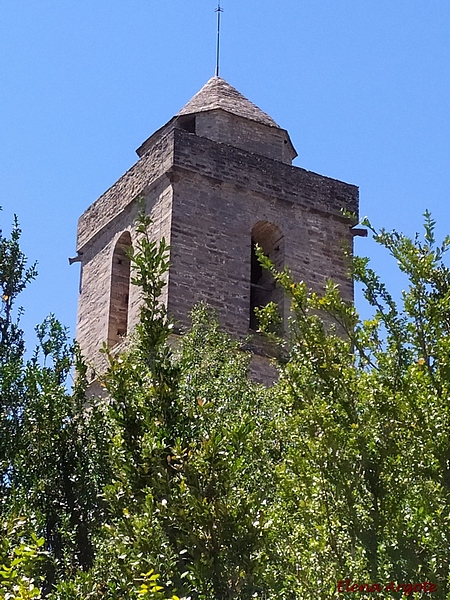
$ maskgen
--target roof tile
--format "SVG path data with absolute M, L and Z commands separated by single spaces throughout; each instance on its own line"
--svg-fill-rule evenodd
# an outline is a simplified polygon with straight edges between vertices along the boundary
M 280 128 L 274 120 L 246 98 L 239 92 L 222 78 L 215 76 L 210 79 L 203 87 L 184 107 L 177 115 L 183 115 L 212 110 L 217 109 L 221 109 L 241 117 L 251 120 L 273 127 Z

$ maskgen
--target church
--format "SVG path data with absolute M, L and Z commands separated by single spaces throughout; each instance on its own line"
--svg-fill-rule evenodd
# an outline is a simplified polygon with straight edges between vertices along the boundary
M 77 328 L 76 336 L 84 356 L 93 367 L 101 370 L 103 358 L 99 351 L 105 342 L 111 349 L 122 342 L 139 319 L 139 290 L 130 284 L 130 262 L 125 251 L 135 240 L 135 220 L 142 204 L 152 220 L 150 235 L 156 242 L 164 238 L 170 246 L 170 267 L 162 299 L 179 333 L 189 324 L 189 312 L 196 303 L 204 300 L 216 310 L 221 327 L 235 338 L 245 338 L 257 328 L 253 310 L 272 301 L 278 302 L 284 323 L 289 315 L 289 305 L 269 275 L 262 270 L 255 256 L 255 245 L 259 244 L 278 268 L 288 267 L 297 281 L 305 281 L 312 290 L 320 291 L 330 277 L 338 284 L 345 300 L 353 301 L 353 286 L 344 249 L 352 249 L 355 221 L 348 218 L 344 212 L 358 215 L 358 187 L 291 165 L 297 154 L 288 132 L 223 79 L 215 76 L 167 123 L 145 140 L 137 150 L 138 160 L 124 175 L 86 210 L 78 222 L 76 259 L 81 265 Z M 251 348 L 256 365 L 261 358 L 260 369 L 265 365 L 263 346 L 256 340 Z

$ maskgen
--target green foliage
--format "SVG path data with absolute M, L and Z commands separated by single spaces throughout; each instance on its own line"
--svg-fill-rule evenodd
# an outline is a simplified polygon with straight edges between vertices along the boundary
M 108 453 L 104 422 L 104 408 L 96 402 L 86 403 L 86 369 L 76 344 L 69 342 L 66 329 L 51 315 L 36 330 L 39 344 L 29 361 L 24 358 L 25 347 L 22 333 L 15 318 L 14 303 L 18 295 L 35 276 L 35 267 L 26 268 L 26 259 L 19 247 L 20 230 L 16 221 L 10 239 L 0 238 L 0 281 L 3 291 L 3 309 L 1 313 L 0 362 L 0 487 L 0 525 L 23 517 L 27 523 L 33 523 L 32 532 L 44 540 L 44 548 L 47 552 L 40 564 L 43 593 L 48 593 L 59 578 L 66 576 L 79 568 L 88 569 L 93 561 L 92 534 L 104 519 L 101 493 L 107 477 L 109 462 L 104 458 Z M 77 376 L 71 392 L 66 391 L 73 367 L 77 368 Z M 16 550 L 20 552 L 21 541 Z
M 20 399 L 24 392 L 24 383 L 23 360 L 24 350 L 23 333 L 19 325 L 21 309 L 14 311 L 14 304 L 18 296 L 36 275 L 35 264 L 27 269 L 26 258 L 20 248 L 20 241 L 21 231 L 15 216 L 11 234 L 9 238 L 3 236 L 0 229 L 0 432 L 0 512 L 8 496 L 7 482 L 14 445 L 18 434 L 18 425 L 20 410 Z
M 2 523 L 0 549 L 0 597 L 6 600 L 28 600 L 41 598 L 40 586 L 37 585 L 38 563 L 44 554 L 42 550 L 44 539 L 38 537 L 33 533 L 26 535 L 26 521 L 22 519 L 16 519 L 12 521 L 6 521 Z
M 13 307 L 18 296 L 25 288 L 37 275 L 35 265 L 27 268 L 26 264 L 27 260 L 20 248 L 21 231 L 15 216 L 11 234 L 9 239 L 3 236 L 0 230 L 0 278 L 1 296 L 0 325 L 0 360 L 2 364 L 13 358 L 22 357 L 23 346 L 22 332 L 18 325 L 18 320 L 13 321 Z
M 363 284 L 364 294 L 374 311 L 372 319 L 361 322 L 354 307 L 343 302 L 335 285 L 330 282 L 323 296 L 310 293 L 305 285 L 293 282 L 288 273 L 278 273 L 268 264 L 275 278 L 291 298 L 293 314 L 290 325 L 291 336 L 288 358 L 281 371 L 279 391 L 292 401 L 292 446 L 286 457 L 282 485 L 275 515 L 296 514 L 288 528 L 294 543 L 283 548 L 284 564 L 300 564 L 297 579 L 305 589 L 309 582 L 316 581 L 316 591 L 297 593 L 303 598 L 327 598 L 338 580 L 349 578 L 353 581 L 409 582 L 434 581 L 438 587 L 434 598 L 449 597 L 448 553 L 450 524 L 449 365 L 450 324 L 447 317 L 450 298 L 450 271 L 443 261 L 450 239 L 437 246 L 434 239 L 434 222 L 426 212 L 424 241 L 409 238 L 396 232 L 374 231 L 374 239 L 389 251 L 408 278 L 409 286 L 402 294 L 402 304 L 396 303 L 366 259 L 355 258 L 354 277 Z M 280 533 L 282 524 L 278 521 L 276 529 Z
M 51 316 L 37 329 L 39 345 L 30 361 L 23 361 L 23 340 L 9 315 L 6 330 L 20 351 L 10 354 L 2 347 L 7 403 L 2 410 L 2 460 L 4 498 L 0 518 L 7 535 L 2 537 L 0 576 L 10 598 L 47 597 L 56 600 L 232 600 L 323 600 L 336 597 L 338 581 L 415 584 L 426 580 L 438 584 L 432 598 L 449 600 L 450 490 L 450 271 L 443 260 L 450 240 L 436 244 L 433 219 L 426 213 L 424 240 L 372 229 L 375 239 L 393 256 L 410 283 L 397 302 L 365 258 L 354 258 L 353 272 L 374 312 L 370 319 L 361 320 L 354 306 L 344 302 L 332 281 L 321 295 L 310 292 L 304 283 L 293 281 L 288 271 L 277 272 L 260 251 L 259 259 L 292 301 L 288 338 L 281 336 L 281 319 L 275 304 L 259 310 L 258 324 L 280 348 L 280 381 L 267 389 L 248 380 L 250 355 L 220 330 L 214 312 L 200 304 L 192 313 L 192 328 L 182 337 L 176 336 L 161 301 L 168 270 L 168 246 L 155 244 L 148 236 L 149 219 L 141 216 L 132 258 L 133 284 L 141 287 L 142 310 L 139 324 L 125 352 L 105 351 L 109 366 L 101 381 L 105 389 L 103 399 L 87 398 L 86 366 L 61 325 Z M 69 393 L 67 383 L 75 366 L 77 376 Z M 23 532 L 11 534 L 19 516 Z M 389 591 L 379 597 L 401 597 L 401 593 Z M 19 281 L 28 281 L 24 262 Z M 372 598 L 374 593 L 361 592 L 359 598 Z
M 66 390 L 66 381 L 74 364 L 81 363 L 77 347 L 68 343 L 66 330 L 51 316 L 37 330 L 40 345 L 24 369 L 26 392 L 21 401 L 19 432 L 9 478 L 10 500 L 9 513 L 30 515 L 35 520 L 37 531 L 45 540 L 45 548 L 49 554 L 44 566 L 45 576 L 44 591 L 48 592 L 60 578 L 68 575 L 78 568 L 89 569 L 93 559 L 92 534 L 104 519 L 104 505 L 101 495 L 102 489 L 109 476 L 107 439 L 104 427 L 104 408 L 96 400 L 87 405 L 82 369 L 71 393 Z
M 180 595 L 198 598 L 216 598 L 253 597 L 259 569 L 258 555 L 264 535 L 264 505 L 273 493 L 271 482 L 271 460 L 261 440 L 261 432 L 271 428 L 271 408 L 262 390 L 248 381 L 247 374 L 249 357 L 219 329 L 214 316 L 205 306 L 194 310 L 192 330 L 179 343 L 176 359 L 167 342 L 172 328 L 159 301 L 163 279 L 168 268 L 167 249 L 164 242 L 158 247 L 145 235 L 149 224 L 145 219 L 140 222 L 137 249 L 131 256 L 135 284 L 141 287 L 144 304 L 134 343 L 128 351 L 118 357 L 108 353 L 110 366 L 103 382 L 109 395 L 110 415 L 113 426 L 112 449 L 114 480 L 105 490 L 111 512 L 111 520 L 106 527 L 97 563 L 124 560 L 115 580 L 115 589 L 126 590 L 135 573 L 155 569 L 170 588 Z M 107 541 L 114 540 L 113 548 Z

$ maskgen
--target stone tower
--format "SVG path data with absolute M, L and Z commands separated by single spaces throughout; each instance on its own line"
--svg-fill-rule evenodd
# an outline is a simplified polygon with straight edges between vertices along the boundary
M 221 78 L 213 77 L 176 116 L 144 142 L 137 150 L 139 161 L 81 215 L 78 225 L 77 248 L 81 269 L 77 337 L 84 355 L 92 365 L 101 365 L 99 351 L 104 341 L 111 347 L 119 343 L 138 320 L 139 293 L 130 283 L 130 265 L 124 250 L 135 240 L 134 223 L 138 209 L 137 198 L 144 197 L 146 210 L 153 220 L 151 235 L 156 241 L 164 237 L 171 247 L 170 258 L 171 264 L 163 299 L 178 327 L 186 326 L 190 309 L 197 301 L 204 300 L 216 308 L 221 326 L 234 336 L 246 337 L 255 326 L 253 309 L 272 300 L 280 302 L 285 317 L 289 309 L 280 292 L 255 260 L 253 246 L 258 242 L 278 267 L 289 266 L 297 280 L 303 280 L 314 289 L 320 289 L 329 277 L 339 284 L 344 297 L 353 300 L 353 288 L 342 246 L 352 247 L 352 223 L 342 215 L 341 208 L 358 213 L 358 191 L 357 187 L 292 166 L 296 153 L 287 131 Z

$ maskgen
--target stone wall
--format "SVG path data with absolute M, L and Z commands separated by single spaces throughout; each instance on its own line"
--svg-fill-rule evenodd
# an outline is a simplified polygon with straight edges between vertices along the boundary
M 287 132 L 283 129 L 254 122 L 223 111 L 216 110 L 200 113 L 196 117 L 196 124 L 195 128 L 197 136 L 203 137 L 257 154 L 290 164 L 295 154 Z
M 357 211 L 358 193 L 356 187 L 226 145 L 203 139 L 192 134 L 174 130 L 174 147 L 171 270 L 169 280 L 169 311 L 180 323 L 185 324 L 188 311 L 198 300 L 205 300 L 217 309 L 222 326 L 235 335 L 246 335 L 249 329 L 251 237 L 252 230 L 258 222 L 266 221 L 275 225 L 282 232 L 284 240 L 284 264 L 288 266 L 297 280 L 305 280 L 313 289 L 320 290 L 330 277 L 340 285 L 343 295 L 349 300 L 353 300 L 353 290 L 342 246 L 352 247 L 351 223 L 341 215 L 341 208 Z M 289 309 L 286 302 L 286 316 Z
M 94 367 L 102 369 L 105 363 L 104 358 L 99 351 L 108 337 L 108 330 L 113 252 L 117 242 L 125 230 L 130 232 L 132 244 L 136 241 L 135 221 L 140 206 L 139 197 L 131 202 L 99 231 L 95 230 L 95 234 L 83 246 L 81 282 L 78 308 L 77 339 L 84 355 Z M 140 190 L 145 198 L 145 210 L 153 219 L 150 234 L 153 239 L 159 241 L 164 237 L 170 243 L 171 208 L 172 202 L 172 188 L 167 178 L 160 178 L 155 185 Z M 139 290 L 131 284 L 129 292 L 128 321 L 127 331 L 131 331 L 138 320 L 140 303 Z M 163 293 L 162 301 L 167 303 L 167 285 Z
M 197 135 L 177 128 L 162 129 L 137 163 L 88 209 L 79 220 L 77 248 L 82 259 L 81 289 L 79 303 L 77 337 L 85 356 L 97 368 L 103 368 L 99 349 L 107 339 L 110 302 L 112 254 L 117 241 L 125 231 L 129 231 L 133 243 L 140 195 L 145 198 L 145 210 L 154 219 L 150 234 L 157 242 L 164 236 L 171 247 L 171 267 L 162 300 L 167 303 L 169 312 L 181 328 L 187 325 L 189 311 L 196 302 L 204 300 L 216 308 L 221 325 L 234 336 L 245 337 L 249 333 L 250 315 L 250 282 L 252 231 L 258 223 L 267 222 L 277 227 L 283 236 L 283 264 L 290 267 L 295 278 L 306 281 L 313 289 L 320 290 L 330 277 L 339 284 L 345 298 L 353 300 L 353 288 L 342 246 L 352 247 L 351 222 L 341 214 L 341 208 L 358 213 L 358 189 L 354 186 L 291 166 L 279 152 L 279 143 L 285 149 L 284 130 L 249 121 L 242 130 L 243 144 L 233 143 L 241 118 L 222 114 L 214 126 L 208 120 L 212 115 L 205 113 L 199 118 Z M 128 313 L 128 332 L 137 321 L 139 310 L 139 292 L 131 286 Z M 230 129 L 218 141 L 204 136 L 214 137 L 221 127 Z M 263 130 L 270 130 L 275 137 L 264 140 Z M 284 318 L 288 315 L 289 307 L 286 301 Z M 254 151 L 249 151 L 253 134 Z

